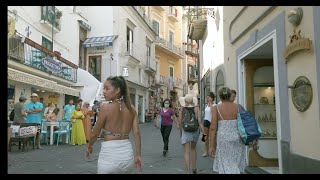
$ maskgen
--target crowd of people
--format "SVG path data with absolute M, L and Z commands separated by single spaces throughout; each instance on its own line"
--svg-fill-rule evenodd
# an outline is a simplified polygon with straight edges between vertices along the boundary
M 61 121 L 68 121 L 73 122 L 70 124 L 71 134 L 71 145 L 82 145 L 88 143 L 91 136 L 92 128 L 96 122 L 97 117 L 99 110 L 99 102 L 95 100 L 92 108 L 90 108 L 90 104 L 86 101 L 82 107 L 82 102 L 81 98 L 77 103 L 75 107 L 74 103 L 74 99 L 70 99 L 68 104 L 64 106 L 63 110 L 64 109 Z M 31 102 L 26 103 L 27 99 L 24 95 L 19 98 L 19 102 L 14 105 L 14 110 L 13 121 L 15 124 L 28 123 L 38 124 L 38 131 L 36 136 L 37 142 L 37 148 L 42 149 L 40 143 L 41 125 L 44 121 L 53 122 L 58 121 L 59 114 L 60 110 L 57 105 L 51 102 L 47 104 L 44 102 L 44 98 L 39 98 L 38 94 L 32 93 L 31 97 Z M 53 131 L 58 131 L 59 127 L 55 126 Z M 47 127 L 49 131 L 50 127 Z
M 213 170 L 221 174 L 238 174 L 243 173 L 246 166 L 246 158 L 245 145 L 242 141 L 237 128 L 237 115 L 240 109 L 245 109 L 240 105 L 234 103 L 237 92 L 226 87 L 221 87 L 217 93 L 221 100 L 218 104 L 214 103 L 216 96 L 213 92 L 208 93 L 206 107 L 201 111 L 197 98 L 189 94 L 179 99 L 180 109 L 176 118 L 177 113 L 172 107 L 172 103 L 169 99 L 165 99 L 158 111 L 158 115 L 155 120 L 155 125 L 161 132 L 163 143 L 163 156 L 167 156 L 169 149 L 169 139 L 174 121 L 180 134 L 180 139 L 184 149 L 184 156 L 186 171 L 187 174 L 192 173 L 197 175 L 197 156 L 196 145 L 200 138 L 204 143 L 204 152 L 202 158 L 210 157 L 214 158 L 213 165 Z M 68 104 L 63 107 L 63 120 L 72 122 L 71 145 L 82 145 L 87 144 L 87 149 L 85 158 L 89 159 L 93 151 L 93 146 L 99 136 L 103 138 L 98 160 L 98 174 L 121 173 L 132 173 L 134 165 L 142 171 L 143 166 L 143 162 L 141 154 L 141 136 L 138 121 L 138 115 L 130 100 L 127 83 L 125 79 L 121 76 L 116 76 L 107 78 L 104 84 L 103 94 L 108 103 L 100 105 L 96 100 L 91 108 L 89 102 L 78 101 L 74 106 L 74 102 L 71 98 Z M 22 95 L 19 99 L 19 103 L 14 105 L 15 112 L 14 121 L 20 123 L 34 123 L 41 124 L 43 117 L 48 121 L 56 121 L 60 110 L 51 102 L 46 106 L 42 99 L 38 103 L 38 95 L 34 92 L 31 96 L 31 102 L 25 105 L 27 98 Z M 129 138 L 130 131 L 133 130 L 135 149 L 135 154 Z M 39 132 L 37 138 L 37 147 L 41 149 L 40 142 Z M 200 115 L 204 112 L 204 118 Z

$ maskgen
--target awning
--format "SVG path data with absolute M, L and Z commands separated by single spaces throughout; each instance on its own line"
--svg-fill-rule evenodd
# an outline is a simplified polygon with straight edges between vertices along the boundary
M 84 47 L 87 48 L 91 47 L 108 46 L 112 46 L 113 40 L 118 36 L 116 35 L 114 36 L 110 36 L 98 37 L 94 37 L 86 39 L 84 43 L 83 44 Z
M 43 78 L 27 73 L 17 70 L 10 68 L 8 68 L 8 80 L 11 80 L 23 83 L 41 87 L 49 90 L 53 92 L 61 93 L 62 94 L 66 94 L 79 97 L 78 96 L 80 95 L 80 91 L 73 88 L 68 87 L 63 85 L 58 84 L 55 82 L 54 81 Z

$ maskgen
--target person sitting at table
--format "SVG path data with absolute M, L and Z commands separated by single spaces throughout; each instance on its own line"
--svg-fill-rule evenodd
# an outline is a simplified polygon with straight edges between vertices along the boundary
M 52 122 L 58 121 L 57 120 L 58 114 L 60 110 L 59 108 L 55 108 L 52 113 L 46 116 L 47 121 Z M 57 131 L 59 128 L 55 126 L 54 127 L 54 131 Z M 49 132 L 50 128 L 50 127 L 47 128 Z
M 51 102 L 48 103 L 48 108 L 47 106 L 44 112 L 44 116 L 47 120 L 47 116 L 51 115 L 56 108 L 54 104 Z

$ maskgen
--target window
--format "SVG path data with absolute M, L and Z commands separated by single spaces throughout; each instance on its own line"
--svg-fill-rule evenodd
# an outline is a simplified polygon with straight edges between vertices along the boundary
M 147 53 L 146 51 L 147 55 L 146 53 L 147 57 L 147 63 L 149 67 L 150 65 L 150 61 L 151 53 L 151 49 L 150 45 L 147 44 Z
M 132 55 L 133 53 L 133 32 L 128 26 L 127 28 L 127 53 L 128 51 L 129 55 Z
M 174 14 L 174 10 L 173 12 L 174 9 L 173 6 L 169 6 L 169 14 Z
M 172 66 L 168 67 L 170 68 L 170 72 L 168 73 L 170 73 L 170 77 L 174 78 L 174 67 Z
M 89 59 L 89 67 L 88 72 L 94 76 L 97 80 L 101 81 L 101 56 L 90 56 Z
M 85 42 L 80 40 L 79 47 L 79 68 L 84 69 L 85 69 L 85 65 L 84 61 L 85 55 L 84 56 L 85 52 L 84 54 L 84 48 L 82 44 Z
M 142 83 L 142 71 L 140 67 L 139 70 L 139 82 Z
M 173 50 L 174 38 L 174 33 L 171 31 L 169 31 L 169 48 L 170 46 Z
M 155 31 L 158 36 L 159 34 L 159 22 L 158 22 L 154 20 L 152 21 L 153 27 L 154 32 Z
M 42 37 L 42 46 L 46 48 L 51 51 L 53 51 L 53 43 L 51 41 L 44 37 Z

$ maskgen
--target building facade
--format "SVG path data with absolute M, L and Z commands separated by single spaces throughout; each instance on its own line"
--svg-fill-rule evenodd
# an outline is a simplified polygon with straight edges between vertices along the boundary
M 145 6 L 143 10 L 146 16 L 151 20 L 153 28 L 157 35 L 155 43 L 155 57 L 157 65 L 157 68 L 159 72 L 156 77 L 155 82 L 157 89 L 153 97 L 156 103 L 158 109 L 162 101 L 166 98 L 172 99 L 175 107 L 178 105 L 177 102 L 178 97 L 183 96 L 183 67 L 183 62 L 185 57 L 184 48 L 182 40 L 182 16 L 183 14 L 181 6 Z
M 8 93 L 8 110 L 10 111 L 15 103 L 17 103 L 20 96 L 24 95 L 28 98 L 27 102 L 29 102 L 31 93 L 36 93 L 43 98 L 46 104 L 50 102 L 54 103 L 58 108 L 62 109 L 68 99 L 72 98 L 77 99 L 80 95 L 80 91 L 73 87 L 77 82 L 78 59 L 72 48 L 69 39 L 64 38 L 67 37 L 68 11 L 72 11 L 70 8 L 62 6 L 61 7 L 49 6 L 9 6 L 8 9 Z M 61 119 L 62 112 L 59 116 Z
M 154 85 L 157 71 L 157 66 L 155 58 L 155 48 L 156 34 L 153 29 L 149 19 L 144 15 L 141 6 L 86 6 L 81 8 L 81 14 L 87 18 L 89 23 L 92 28 L 83 44 L 87 53 L 86 58 L 89 61 L 86 70 L 91 71 L 92 67 L 100 66 L 95 73 L 98 80 L 102 83 L 110 76 L 121 75 L 125 76 L 129 87 L 131 101 L 138 113 L 139 122 L 145 122 L 145 117 L 149 112 L 149 98 L 156 90 Z M 102 96 L 103 86 L 101 83 L 96 99 L 101 100 L 105 100 Z
M 268 171 L 273 170 L 277 173 L 320 173 L 320 168 L 320 126 L 319 115 L 320 90 L 319 86 L 320 78 L 320 21 L 320 6 L 311 6 L 297 7 L 291 6 L 261 6 L 257 7 L 245 6 L 237 7 L 224 7 L 223 15 L 224 43 L 224 62 L 226 85 L 236 89 L 238 93 L 237 98 L 238 103 L 242 104 L 254 114 L 264 134 L 259 141 L 258 148 L 248 148 L 248 158 L 249 166 L 256 166 Z

